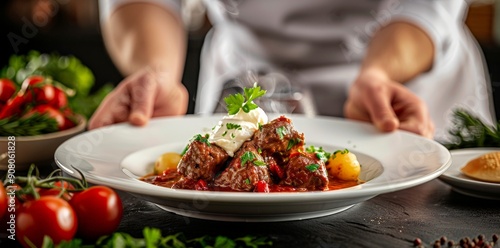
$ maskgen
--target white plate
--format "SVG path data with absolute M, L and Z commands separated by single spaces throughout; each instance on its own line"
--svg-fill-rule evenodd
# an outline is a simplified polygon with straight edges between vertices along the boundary
M 500 200 L 500 183 L 493 183 L 480 181 L 466 176 L 459 170 L 471 160 L 483 154 L 495 151 L 500 151 L 500 148 L 471 148 L 467 149 L 451 150 L 452 160 L 452 164 L 448 170 L 439 177 L 443 181 L 449 184 L 456 191 L 463 194 L 475 197 L 483 198 L 485 199 Z
M 73 176 L 79 177 L 74 168 L 80 170 L 90 183 L 105 185 L 128 192 L 154 203 L 171 212 L 190 217 L 227 221 L 277 221 L 298 220 L 329 215 L 345 210 L 354 205 L 381 194 L 396 191 L 415 186 L 436 178 L 446 170 L 451 163 L 451 156 L 446 148 L 434 141 L 406 132 L 381 133 L 369 124 L 328 117 L 318 117 L 311 119 L 298 115 L 288 115 L 297 130 L 304 133 L 307 145 L 321 146 L 329 150 L 347 148 L 357 155 L 362 165 L 361 177 L 368 182 L 358 186 L 334 191 L 293 193 L 269 193 L 211 192 L 187 190 L 176 190 L 153 185 L 138 180 L 139 177 L 151 172 L 154 161 L 163 152 L 180 152 L 194 135 L 208 131 L 217 123 L 221 116 L 200 117 L 192 116 L 169 118 L 159 118 L 150 122 L 147 127 L 134 127 L 127 124 L 118 124 L 86 132 L 63 143 L 55 152 L 55 160 L 58 166 Z

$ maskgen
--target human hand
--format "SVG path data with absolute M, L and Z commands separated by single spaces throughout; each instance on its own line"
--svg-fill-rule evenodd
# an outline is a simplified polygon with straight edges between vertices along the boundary
M 110 93 L 106 97 L 95 112 L 89 121 L 88 129 L 93 129 L 111 124 L 128 121 L 132 124 L 140 126 L 147 124 L 151 117 L 186 114 L 188 102 L 188 92 L 181 82 L 176 82 L 171 78 L 167 72 L 147 67 L 130 76 L 125 79 Z
M 385 74 L 378 72 L 371 71 L 366 73 L 362 73 L 353 84 L 350 89 L 347 100 L 344 106 L 344 114 L 346 118 L 363 121 L 371 122 L 381 131 L 389 132 L 398 129 L 409 131 L 424 136 L 428 138 L 432 138 L 434 133 L 434 125 L 430 117 L 426 104 L 417 96 L 402 85 L 389 79 Z

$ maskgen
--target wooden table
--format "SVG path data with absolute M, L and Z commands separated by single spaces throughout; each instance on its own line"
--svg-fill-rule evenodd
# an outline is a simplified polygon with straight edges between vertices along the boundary
M 175 234 L 181 232 L 189 239 L 209 235 L 213 236 L 222 235 L 233 238 L 249 235 L 264 237 L 273 242 L 273 247 L 413 247 L 413 242 L 416 238 L 420 238 L 426 247 L 432 247 L 433 242 L 443 236 L 458 243 L 461 238 L 468 237 L 473 238 L 480 234 L 484 234 L 489 241 L 494 233 L 500 234 L 500 201 L 485 200 L 462 195 L 451 190 L 450 186 L 437 179 L 427 183 L 401 191 L 380 195 L 340 213 L 324 217 L 299 221 L 261 223 L 221 222 L 189 218 L 166 212 L 153 204 L 142 200 L 124 192 L 120 192 L 124 209 L 124 215 L 118 231 L 125 232 L 137 237 L 142 237 L 142 231 L 145 226 L 160 228 L 163 234 Z M 10 243 L 4 244 L 0 243 L 0 247 L 12 247 Z

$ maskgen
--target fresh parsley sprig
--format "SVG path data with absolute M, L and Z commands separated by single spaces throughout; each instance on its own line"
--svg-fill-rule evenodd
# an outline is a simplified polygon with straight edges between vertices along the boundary
M 224 98 L 224 100 L 226 103 L 228 114 L 233 115 L 238 113 L 240 109 L 247 113 L 251 110 L 255 109 L 259 106 L 252 101 L 262 96 L 266 93 L 266 90 L 262 90 L 261 87 L 254 84 L 253 88 L 244 88 L 244 96 L 240 93 L 230 95 Z
M 220 235 L 216 236 L 208 236 L 208 235 L 192 239 L 187 239 L 183 233 L 163 235 L 160 229 L 156 228 L 146 227 L 143 230 L 143 237 L 136 238 L 127 233 L 120 232 L 116 232 L 109 236 L 104 236 L 97 240 L 95 244 L 86 244 L 80 239 L 75 239 L 68 241 L 63 241 L 57 245 L 52 241 L 50 237 L 46 236 L 43 243 L 42 248 L 70 248 L 111 247 L 127 247 L 146 248 L 150 247 L 177 248 L 187 248 L 194 247 L 207 248 L 226 247 L 230 248 L 243 247 L 259 248 L 260 247 L 269 247 L 273 245 L 272 241 L 265 237 L 245 236 L 244 237 L 232 238 Z

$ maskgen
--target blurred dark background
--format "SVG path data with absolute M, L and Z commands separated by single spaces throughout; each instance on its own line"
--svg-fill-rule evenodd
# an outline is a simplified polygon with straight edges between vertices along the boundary
M 107 83 L 117 84 L 123 78 L 114 66 L 107 53 L 102 40 L 99 24 L 98 4 L 96 0 L 5 0 L 0 3 L 1 12 L 1 28 L 2 37 L 0 41 L 0 67 L 6 65 L 10 56 L 14 54 L 25 54 L 31 50 L 37 50 L 43 53 L 57 52 L 62 55 L 74 55 L 92 70 L 96 79 L 95 89 Z M 497 114 L 500 118 L 500 47 L 498 41 L 500 41 L 500 26 L 495 27 L 495 1 L 479 1 L 470 7 L 466 21 L 467 25 L 480 44 L 487 62 L 493 90 Z M 193 113 L 199 65 L 199 54 L 203 43 L 203 39 L 210 26 L 206 19 L 198 19 L 196 24 L 190 27 L 187 57 L 183 81 L 190 94 L 190 98 L 188 113 Z M 18 43 L 17 47 L 10 44 L 13 37 Z M 496 18 L 500 20 L 500 9 Z M 51 18 L 44 18 L 51 15 Z M 496 4 L 499 9 L 500 4 Z

